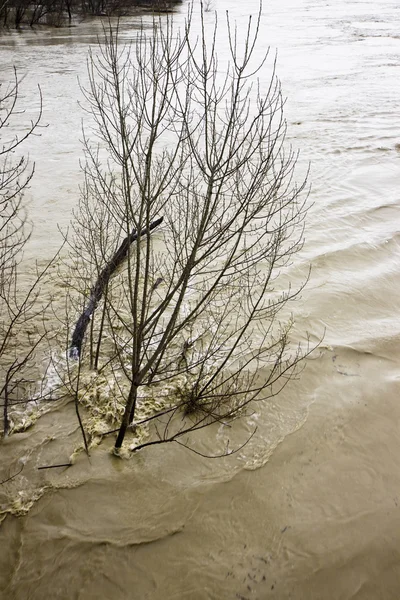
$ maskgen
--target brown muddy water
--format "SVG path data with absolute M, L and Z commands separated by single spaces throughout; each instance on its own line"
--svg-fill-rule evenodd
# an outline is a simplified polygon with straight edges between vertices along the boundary
M 305 247 L 290 269 L 293 280 L 300 280 L 308 263 L 312 264 L 311 281 L 294 308 L 298 340 L 304 340 L 307 329 L 315 342 L 325 333 L 323 343 L 299 378 L 271 404 L 258 410 L 258 433 L 243 452 L 222 460 L 208 460 L 177 447 L 150 448 L 125 461 L 111 457 L 107 443 L 94 450 L 89 461 L 82 453 L 68 470 L 37 471 L 37 465 L 67 461 L 80 437 L 71 404 L 55 407 L 24 433 L 11 436 L 1 447 L 2 474 L 17 472 L 22 458 L 26 465 L 20 476 L 0 489 L 2 512 L 13 498 L 13 511 L 27 514 L 5 517 L 0 528 L 0 597 L 5 600 L 88 600 L 101 599 L 204 600 L 208 599 L 393 600 L 400 598 L 400 489 L 399 316 L 400 217 L 399 198 L 400 167 L 398 114 L 400 106 L 400 6 L 397 1 L 272 0 L 264 2 L 262 42 L 278 49 L 278 72 L 288 99 L 286 107 L 290 142 L 301 151 L 301 168 L 311 161 L 312 207 L 309 215 Z M 61 240 L 55 223 L 65 228 L 79 193 L 80 124 L 78 76 L 84 81 L 87 46 L 94 41 L 100 25 L 86 22 L 73 29 L 3 34 L 0 40 L 0 78 L 6 77 L 13 63 L 26 76 L 22 85 L 29 112 L 38 108 L 37 83 L 41 85 L 44 101 L 43 129 L 29 144 L 30 157 L 36 161 L 36 176 L 29 192 L 31 218 L 36 222 L 31 254 L 45 262 Z M 226 7 L 239 22 L 257 9 L 257 1 L 237 2 L 214 0 L 213 6 L 223 18 Z M 211 449 L 215 432 L 207 431 L 200 443 Z M 128 38 L 138 23 L 130 19 L 123 33 Z M 236 434 L 245 435 L 252 423 L 242 422 Z

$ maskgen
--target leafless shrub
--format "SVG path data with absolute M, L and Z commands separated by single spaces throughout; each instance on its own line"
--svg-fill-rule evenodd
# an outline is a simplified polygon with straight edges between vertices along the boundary
M 10 409 L 24 406 L 38 397 L 38 389 L 36 385 L 37 369 L 33 364 L 37 349 L 46 336 L 46 329 L 42 321 L 44 303 L 39 299 L 41 285 L 51 265 L 51 261 L 45 268 L 30 274 L 28 280 L 21 281 L 21 266 L 24 250 L 31 234 L 31 226 L 28 220 L 24 200 L 24 194 L 34 173 L 34 165 L 29 165 L 27 158 L 19 153 L 24 142 L 37 128 L 41 115 L 41 102 L 36 118 L 27 125 L 24 119 L 24 111 L 19 108 L 19 83 L 17 74 L 14 70 L 14 80 L 7 88 L 0 84 L 0 400 L 3 417 L 3 432 L 6 436 L 10 428 Z M 23 135 L 14 134 L 18 130 L 24 131 Z
M 302 245 L 306 201 L 305 182 L 295 185 L 294 173 L 297 157 L 285 142 L 286 129 L 280 85 L 274 69 L 266 88 L 257 77 L 266 64 L 268 52 L 255 66 L 255 49 L 260 30 L 260 15 L 250 20 L 243 40 L 227 16 L 230 59 L 222 77 L 217 54 L 217 24 L 213 32 L 206 31 L 201 8 L 199 37 L 192 35 L 193 17 L 190 9 L 184 31 L 175 31 L 171 20 L 155 20 L 153 32 L 140 31 L 132 45 L 120 44 L 118 27 L 106 29 L 103 42 L 88 58 L 90 84 L 84 95 L 95 127 L 85 132 L 85 184 L 73 227 L 72 247 L 76 264 L 86 267 L 94 287 L 84 294 L 86 310 L 92 307 L 89 341 L 84 345 L 72 343 L 71 354 L 96 371 L 84 394 L 98 377 L 113 383 L 105 387 L 117 406 L 113 421 L 119 425 L 115 448 L 120 449 L 127 430 L 151 425 L 150 437 L 144 441 L 137 438 L 131 449 L 171 441 L 190 446 L 190 435 L 213 423 L 228 424 L 256 401 L 265 401 L 279 393 L 290 379 L 307 350 L 291 346 L 289 304 L 301 291 L 288 285 L 281 290 L 279 275 Z M 132 239 L 123 266 L 111 268 L 121 242 Z M 105 269 L 111 274 L 93 306 L 93 295 Z

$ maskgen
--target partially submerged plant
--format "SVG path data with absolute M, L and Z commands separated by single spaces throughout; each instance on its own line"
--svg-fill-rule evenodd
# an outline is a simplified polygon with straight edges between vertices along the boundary
M 91 307 L 89 344 L 79 344 L 79 361 L 98 370 L 118 373 L 124 382 L 118 385 L 119 400 L 123 409 L 115 448 L 121 447 L 128 429 L 136 425 L 143 397 L 160 394 L 166 403 L 145 421 L 154 425 L 150 441 L 135 446 L 175 441 L 188 445 L 192 433 L 214 423 L 224 423 L 240 415 L 253 401 L 265 401 L 279 393 L 292 376 L 308 349 L 292 348 L 289 340 L 290 314 L 282 312 L 301 291 L 288 285 L 280 289 L 279 274 L 303 244 L 303 222 L 306 212 L 305 181 L 298 186 L 293 179 L 297 156 L 285 143 L 286 128 L 281 91 L 274 69 L 266 87 L 257 76 L 265 67 L 268 52 L 255 64 L 256 45 L 260 29 L 260 15 L 249 20 L 246 35 L 240 35 L 227 17 L 230 61 L 221 71 L 217 54 L 217 22 L 212 33 L 206 32 L 202 7 L 199 36 L 193 35 L 194 19 L 190 8 L 184 31 L 175 31 L 171 19 L 156 21 L 150 34 L 141 28 L 133 44 L 121 44 L 118 26 L 106 29 L 97 53 L 89 53 L 89 86 L 85 93 L 96 144 L 85 131 L 85 183 L 75 222 L 73 244 L 76 263 L 90 267 L 92 282 L 106 281 L 99 296 L 95 282 L 85 306 Z M 123 241 L 128 239 L 122 270 L 111 269 Z

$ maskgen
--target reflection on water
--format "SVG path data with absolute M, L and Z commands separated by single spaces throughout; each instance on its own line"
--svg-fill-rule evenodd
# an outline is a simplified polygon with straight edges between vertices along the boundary
M 265 4 L 262 40 L 278 49 L 278 71 L 287 99 L 286 110 L 291 144 L 301 150 L 300 169 L 306 170 L 311 160 L 312 201 L 305 248 L 290 269 L 293 280 L 300 281 L 310 260 L 313 266 L 310 283 L 294 308 L 299 339 L 307 328 L 315 341 L 325 329 L 324 343 L 301 377 L 266 409 L 256 413 L 258 436 L 242 453 L 222 461 L 207 461 L 180 448 L 150 449 L 126 463 L 111 458 L 106 444 L 93 452 L 90 462 L 80 454 L 72 468 L 39 472 L 35 467 L 52 462 L 66 462 L 79 437 L 72 406 L 60 406 L 40 419 L 36 427 L 10 439 L 2 446 L 3 462 L 15 473 L 25 461 L 20 477 L 0 488 L 0 505 L 4 507 L 10 494 L 21 492 L 18 506 L 23 510 L 32 492 L 42 496 L 25 518 L 6 518 L 1 527 L 0 586 L 6 598 L 82 598 L 218 599 L 222 598 L 337 599 L 398 599 L 400 587 L 399 396 L 398 302 L 400 253 L 398 188 L 400 136 L 394 118 L 400 106 L 399 50 L 400 6 L 395 0 L 326 3 L 322 0 L 272 0 Z M 25 77 L 23 86 L 28 115 L 38 109 L 37 83 L 45 99 L 41 133 L 30 141 L 29 152 L 36 165 L 36 176 L 29 191 L 35 231 L 30 248 L 33 255 L 44 261 L 61 242 L 55 221 L 65 229 L 79 193 L 81 120 L 79 80 L 84 86 L 87 46 L 95 41 L 102 24 L 92 20 L 72 29 L 8 34 L 0 38 L 2 80 L 13 63 Z M 244 4 L 217 0 L 212 4 L 222 18 L 227 7 L 240 22 L 259 5 L 253 0 Z M 128 41 L 137 22 L 131 17 L 124 25 L 123 37 Z M 243 434 L 250 423 L 241 424 Z

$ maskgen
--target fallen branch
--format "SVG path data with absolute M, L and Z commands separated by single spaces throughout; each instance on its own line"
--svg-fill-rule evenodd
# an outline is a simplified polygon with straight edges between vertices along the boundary
M 96 282 L 91 291 L 88 304 L 77 321 L 72 337 L 69 353 L 70 358 L 79 359 L 83 342 L 87 327 L 93 314 L 106 288 L 111 277 L 127 256 L 130 245 L 139 237 L 137 231 L 133 230 L 131 234 L 125 238 L 118 249 L 110 260 L 100 273 Z M 163 217 L 152 222 L 148 228 L 143 229 L 140 233 L 140 237 L 145 235 L 159 225 L 163 221 Z

